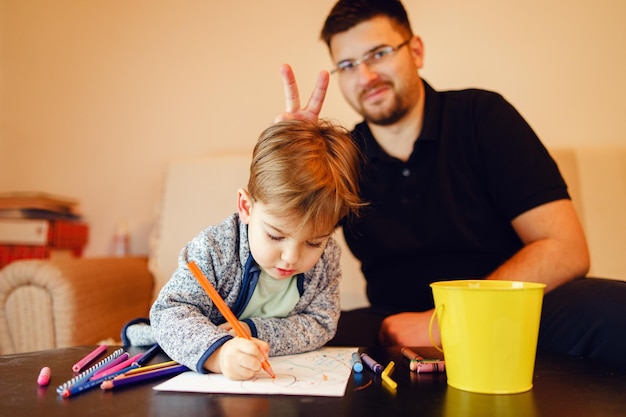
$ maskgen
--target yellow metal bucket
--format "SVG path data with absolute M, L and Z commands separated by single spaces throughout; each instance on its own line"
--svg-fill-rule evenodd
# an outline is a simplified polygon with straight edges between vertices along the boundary
M 545 285 L 536 283 L 489 280 L 457 280 L 431 283 L 435 305 L 434 317 L 438 320 L 445 359 L 448 384 L 452 387 L 471 392 L 491 394 L 511 394 L 530 390 L 532 386 L 535 359 L 542 304 Z

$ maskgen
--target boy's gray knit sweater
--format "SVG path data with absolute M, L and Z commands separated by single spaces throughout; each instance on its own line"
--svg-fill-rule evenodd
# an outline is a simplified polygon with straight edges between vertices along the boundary
M 241 222 L 238 214 L 234 214 L 220 224 L 206 228 L 184 247 L 179 256 L 179 266 L 161 291 L 150 311 L 150 318 L 153 335 L 156 341 L 170 358 L 199 372 L 207 372 L 202 367 L 207 358 L 219 347 L 232 338 L 227 332 L 216 326 L 226 321 L 188 268 L 188 262 L 193 260 L 204 273 L 233 312 L 238 317 L 248 303 L 258 279 L 259 269 L 250 254 L 246 224 Z M 270 343 L 270 356 L 299 353 L 319 348 L 334 336 L 340 312 L 339 293 L 341 247 L 331 238 L 321 257 L 311 270 L 298 276 L 299 301 L 287 317 L 279 318 L 251 318 L 244 321 L 250 326 L 253 336 Z

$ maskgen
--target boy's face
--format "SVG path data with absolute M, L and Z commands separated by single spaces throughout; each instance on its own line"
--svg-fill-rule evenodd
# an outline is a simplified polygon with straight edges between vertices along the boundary
M 305 228 L 298 230 L 299 219 L 280 217 L 268 213 L 266 205 L 258 201 L 253 204 L 249 194 L 244 190 L 239 190 L 238 199 L 238 210 L 242 221 L 248 225 L 248 239 L 252 255 L 261 268 L 275 279 L 285 279 L 297 274 L 305 272 L 312 268 L 322 255 L 330 235 L 320 236 L 314 236 Z

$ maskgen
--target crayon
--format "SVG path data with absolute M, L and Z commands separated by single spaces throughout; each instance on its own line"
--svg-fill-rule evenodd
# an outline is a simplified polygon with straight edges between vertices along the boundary
M 358 353 L 359 352 L 354 352 L 353 354 L 352 352 L 352 367 L 354 371 L 359 373 L 363 371 L 363 365 L 362 363 L 361 358 Z
M 360 356 L 362 360 L 374 373 L 379 374 L 383 371 L 383 366 L 367 354 L 362 352 Z
M 441 373 L 445 371 L 445 363 L 443 360 L 431 359 L 426 359 L 421 361 L 412 360 L 410 363 L 409 368 L 412 371 L 419 373 Z
M 38 376 L 37 381 L 38 385 L 43 387 L 48 385 L 50 381 L 51 373 L 51 369 L 47 366 L 42 368 Z
M 424 359 L 423 357 L 422 357 L 418 354 L 407 347 L 402 347 L 401 350 L 402 355 L 410 361 L 415 360 L 420 361 Z
M 437 359 L 425 359 L 420 355 L 410 349 L 411 348 L 404 347 L 401 350 L 402 355 L 410 361 L 409 366 L 409 370 L 419 373 L 440 373 L 444 372 L 445 368 L 445 361 Z
M 397 382 L 394 381 L 390 376 L 394 369 L 395 365 L 394 361 L 390 361 L 386 368 L 382 371 L 381 376 L 383 383 L 393 390 L 397 389 Z

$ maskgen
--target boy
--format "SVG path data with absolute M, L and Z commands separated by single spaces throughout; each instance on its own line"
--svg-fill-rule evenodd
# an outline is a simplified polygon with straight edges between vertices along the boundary
M 250 378 L 261 369 L 261 363 L 269 356 L 299 353 L 319 348 L 334 336 L 339 315 L 340 249 L 331 236 L 339 220 L 356 213 L 361 204 L 358 194 L 358 176 L 359 153 L 347 132 L 327 122 L 286 121 L 271 126 L 262 133 L 254 149 L 247 188 L 238 190 L 237 212 L 219 224 L 206 228 L 184 247 L 179 257 L 179 267 L 161 291 L 150 312 L 152 332 L 156 341 L 170 358 L 197 371 L 222 373 L 230 379 L 243 380 Z M 192 260 L 198 265 L 251 336 L 252 340 L 234 336 L 231 329 L 186 265 Z

